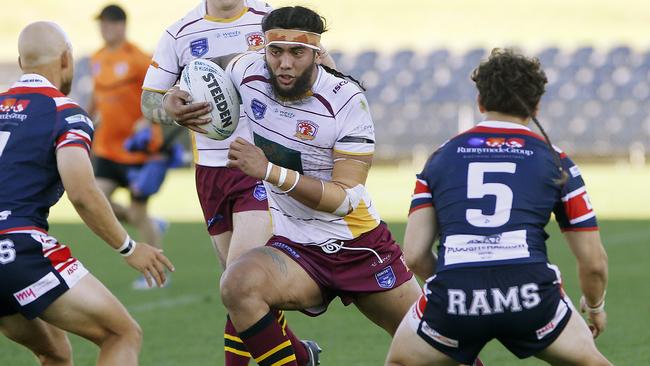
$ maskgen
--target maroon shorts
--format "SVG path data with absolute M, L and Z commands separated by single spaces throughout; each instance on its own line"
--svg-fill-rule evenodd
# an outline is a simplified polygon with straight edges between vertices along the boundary
M 303 310 L 308 315 L 316 316 L 324 313 L 328 305 L 335 297 L 339 296 L 344 305 L 349 305 L 353 300 L 355 295 L 387 291 L 397 287 L 411 279 L 413 274 L 405 264 L 401 248 L 394 240 L 386 225 L 382 222 L 379 226 L 355 239 L 340 242 L 344 247 L 353 248 L 366 248 L 374 250 L 377 255 L 368 250 L 353 250 L 342 248 L 338 252 L 330 254 L 325 253 L 322 248 L 314 245 L 310 246 L 294 243 L 287 238 L 279 236 L 273 236 L 266 245 L 276 248 L 282 251 L 300 265 L 320 287 L 323 295 L 323 303 L 321 307 Z
M 217 235 L 225 232 L 232 231 L 232 214 L 236 212 L 263 210 L 267 212 L 268 206 L 266 192 L 262 182 L 246 175 L 237 169 L 222 167 L 209 167 L 196 165 L 196 186 L 199 199 L 207 226 L 210 235 Z

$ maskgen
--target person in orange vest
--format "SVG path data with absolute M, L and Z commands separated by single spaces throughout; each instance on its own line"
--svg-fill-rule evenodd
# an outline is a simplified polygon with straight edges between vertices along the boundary
M 124 10 L 116 5 L 108 5 L 96 16 L 105 45 L 91 57 L 91 62 L 94 90 L 90 111 L 99 122 L 93 147 L 95 158 L 95 174 L 99 187 L 109 199 L 119 186 L 129 189 L 131 198 L 130 207 L 125 207 L 110 200 L 116 215 L 122 222 L 127 222 L 136 228 L 143 240 L 162 249 L 162 236 L 166 223 L 159 219 L 152 218 L 148 212 L 148 200 L 151 195 L 137 188 L 134 183 L 143 165 L 152 158 L 162 145 L 162 132 L 160 126 L 152 124 L 142 116 L 140 108 L 140 89 L 150 62 L 150 57 L 126 39 L 126 24 L 127 16 Z M 145 129 L 151 132 L 144 151 L 128 151 L 124 143 L 137 131 L 141 132 Z M 134 281 L 133 289 L 148 289 L 145 278 L 141 276 Z

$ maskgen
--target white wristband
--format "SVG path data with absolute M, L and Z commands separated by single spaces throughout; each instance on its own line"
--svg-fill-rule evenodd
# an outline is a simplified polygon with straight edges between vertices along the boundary
M 605 291 L 600 302 L 597 306 L 593 307 L 592 307 L 588 304 L 584 295 L 581 296 L 580 301 L 581 304 L 586 311 L 592 314 L 595 314 L 603 312 L 605 307 L 605 301 L 606 291 Z
M 287 175 L 288 172 L 286 168 L 282 167 L 280 169 L 280 174 L 278 182 L 276 185 L 277 187 L 281 187 L 285 182 Z
M 265 175 L 263 179 L 264 181 L 268 181 L 269 178 L 273 168 L 274 164 L 269 161 L 267 164 L 266 174 Z
M 292 186 L 287 190 L 285 191 L 282 192 L 286 194 L 287 194 L 291 192 L 297 185 L 300 179 L 300 175 L 297 171 L 293 171 L 296 173 L 296 179 Z
M 131 237 L 127 234 L 123 244 L 117 249 L 115 250 L 121 255 L 127 257 L 125 256 L 130 256 L 134 251 L 136 246 L 136 242 L 130 238 Z

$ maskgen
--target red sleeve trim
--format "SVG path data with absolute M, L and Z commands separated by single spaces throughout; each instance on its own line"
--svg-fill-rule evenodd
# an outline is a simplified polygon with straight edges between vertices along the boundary
M 56 110 L 59 112 L 68 109 L 72 108 L 76 108 L 80 107 L 76 104 L 72 103 L 67 103 L 62 105 L 61 105 L 56 108 Z
M 598 231 L 599 229 L 599 227 L 583 227 L 585 228 L 579 227 L 575 227 L 577 228 L 560 228 L 561 232 L 569 232 L 592 231 Z
M 421 209 L 429 207 L 433 207 L 434 206 L 430 203 L 425 203 L 427 204 L 422 204 L 411 208 L 409 211 L 408 215 L 410 215 L 414 212 Z
M 90 148 L 87 144 L 79 142 L 67 142 L 69 143 L 65 143 L 57 147 L 56 150 L 67 147 L 81 147 L 89 153 L 90 153 Z

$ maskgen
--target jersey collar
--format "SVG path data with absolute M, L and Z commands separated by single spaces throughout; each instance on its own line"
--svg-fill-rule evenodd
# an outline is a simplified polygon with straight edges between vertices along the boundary
M 47 79 L 41 75 L 32 73 L 23 74 L 19 80 L 11 86 L 14 88 L 25 87 L 38 88 L 43 88 L 43 87 L 56 89 L 56 87 Z
M 523 125 L 511 122 L 501 121 L 482 121 L 476 126 L 481 127 L 495 128 L 504 129 L 519 129 L 524 130 L 531 131 L 528 127 Z

